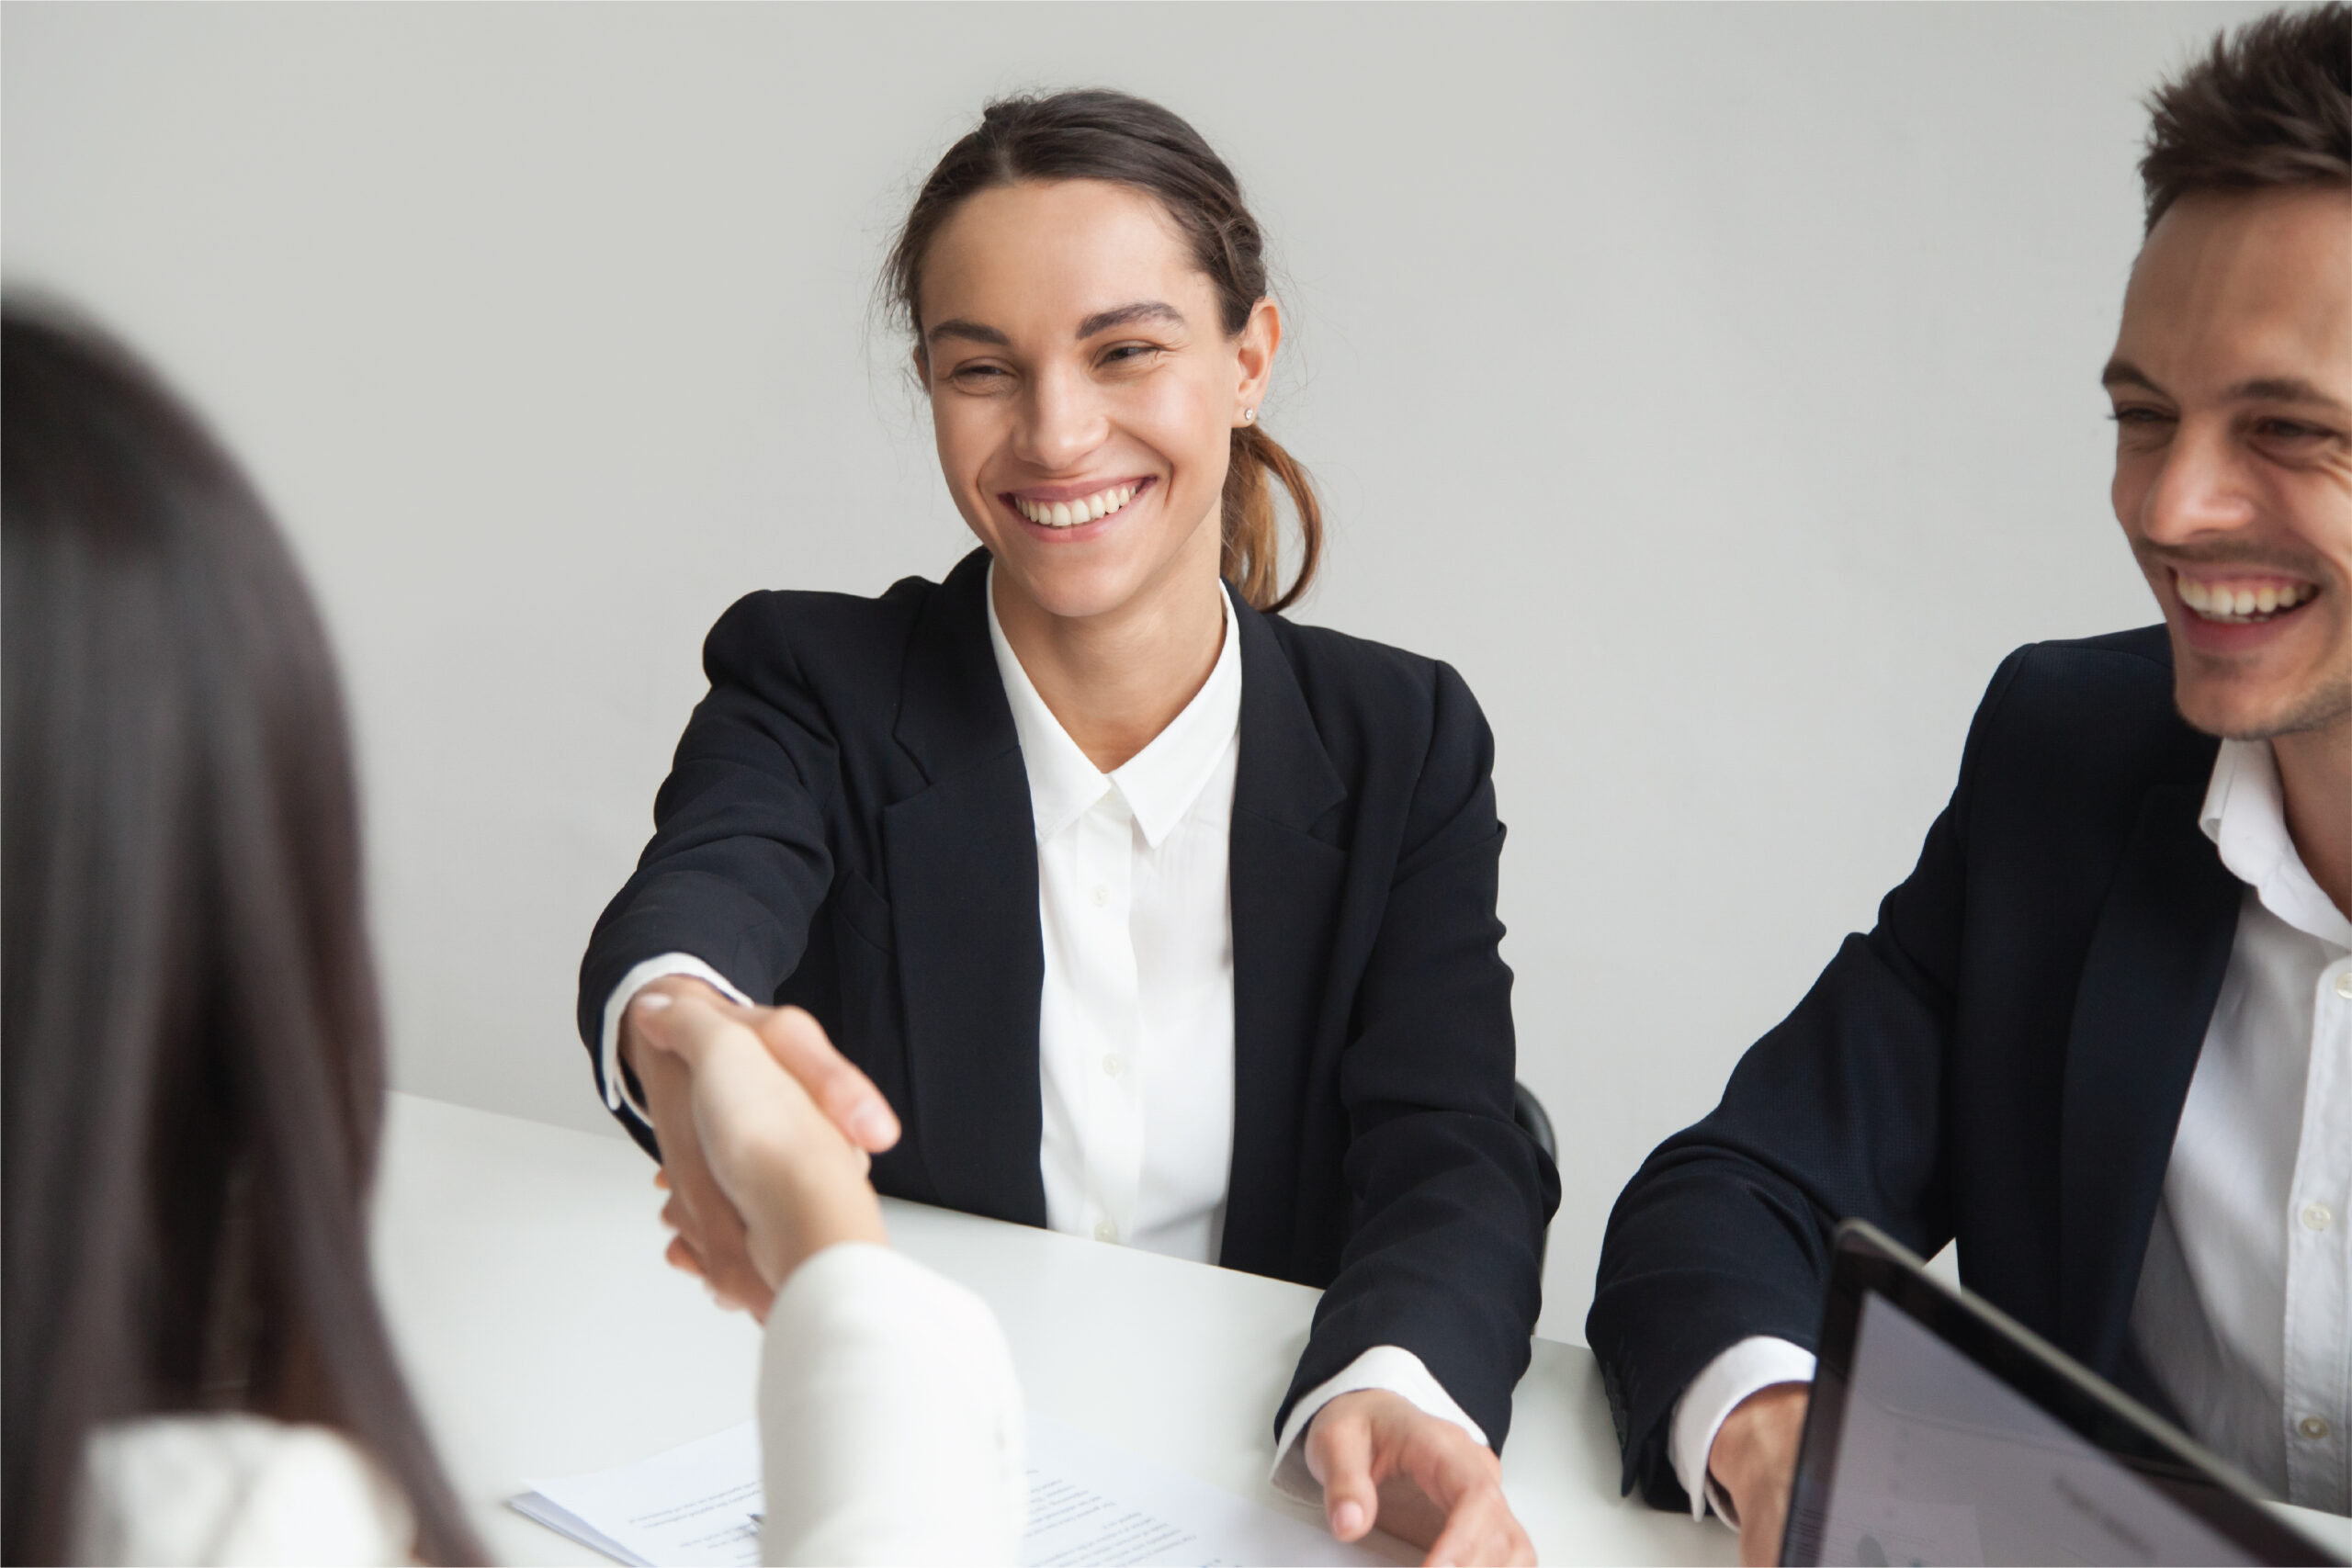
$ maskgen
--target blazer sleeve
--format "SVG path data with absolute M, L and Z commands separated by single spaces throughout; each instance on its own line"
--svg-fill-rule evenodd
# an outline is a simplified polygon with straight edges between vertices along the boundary
M 637 963 L 673 951 L 701 958 L 752 998 L 771 998 L 799 964 L 812 919 L 830 891 L 834 866 L 826 834 L 827 811 L 839 787 L 838 751 L 831 725 L 803 679 L 779 620 L 783 597 L 763 592 L 740 601 L 724 615 L 706 640 L 704 661 L 711 689 L 692 714 L 654 806 L 655 831 L 634 873 L 600 915 L 581 966 L 578 1024 L 603 1091 L 599 1045 L 603 1009 L 614 988 Z M 630 1116 L 621 1123 L 658 1158 L 651 1136 Z
M 1655 1149 L 1620 1196 L 1605 1231 L 1586 1336 L 1599 1361 L 1623 1457 L 1623 1485 L 1659 1508 L 1690 1507 L 1667 1452 L 1671 1413 L 1684 1388 L 1722 1351 L 1748 1336 L 1768 1335 L 1815 1349 L 1835 1228 L 1844 1217 L 1864 1217 L 1922 1255 L 1934 1255 L 1952 1235 L 1941 1127 L 1966 885 L 1966 834 L 1977 763 L 2000 706 L 2030 649 L 2019 649 L 2001 665 L 1973 720 L 1954 795 L 1930 829 L 1913 873 L 1883 898 L 1872 931 L 1850 936 L 1792 1013 L 1744 1054 L 1715 1111 Z
M 1514 1122 L 1515 1042 L 1496 902 L 1503 828 L 1496 815 L 1492 736 L 1467 687 L 1450 667 L 1437 665 L 1431 740 L 1408 817 L 1408 829 L 1365 970 L 1339 1072 L 1340 1095 L 1351 1125 L 1344 1173 L 1355 1216 L 1338 1271 L 1318 1303 L 1309 1344 L 1274 1421 L 1279 1433 L 1295 1403 L 1376 1345 L 1411 1350 L 1499 1449 L 1510 1426 L 1511 1392 L 1526 1366 L 1541 1295 L 1541 1259 L 1545 1226 L 1559 1200 L 1556 1168 Z

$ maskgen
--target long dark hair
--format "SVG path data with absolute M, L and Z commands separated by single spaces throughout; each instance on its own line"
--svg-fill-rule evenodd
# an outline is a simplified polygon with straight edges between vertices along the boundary
M 1093 89 L 1001 99 L 985 107 L 980 124 L 948 149 L 921 187 L 886 263 L 884 283 L 894 313 L 921 343 L 920 289 L 924 261 L 935 235 L 962 203 L 981 191 L 1024 181 L 1099 180 L 1139 189 L 1157 198 L 1189 243 L 1194 262 L 1216 289 L 1225 333 L 1238 335 L 1269 288 L 1262 234 L 1231 171 L 1189 123 L 1158 104 L 1123 93 Z M 1257 609 L 1280 610 L 1296 603 L 1315 575 L 1324 542 L 1320 508 L 1306 470 L 1257 423 L 1235 429 L 1222 502 L 1223 573 Z M 1287 590 L 1280 586 L 1280 529 L 1270 481 L 1280 483 L 1292 498 L 1303 537 L 1301 563 Z
M 89 1438 L 96 1425 L 150 1412 L 241 1409 L 339 1427 L 381 1464 L 414 1508 L 417 1553 L 434 1563 L 482 1559 L 399 1372 L 371 1284 L 364 1217 L 384 1091 L 383 1046 L 363 919 L 357 807 L 337 682 L 321 624 L 284 542 L 232 460 L 143 367 L 92 330 L 13 302 L 0 306 L 1 660 L 0 1118 L 5 1133 L 5 1231 L 0 1231 L 0 1399 L 5 1407 L 5 1559 L 12 1563 L 65 1560 Z

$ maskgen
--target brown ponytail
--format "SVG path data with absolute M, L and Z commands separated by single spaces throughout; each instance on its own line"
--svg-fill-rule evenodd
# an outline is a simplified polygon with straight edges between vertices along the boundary
M 1317 570 L 1323 542 L 1323 525 L 1319 505 L 1306 469 L 1257 424 L 1235 429 L 1222 502 L 1223 545 L 1222 574 L 1252 607 L 1264 612 L 1287 609 L 1303 595 Z M 1299 522 L 1303 550 L 1297 571 L 1287 590 L 1280 588 L 1280 525 L 1269 477 L 1288 491 Z
M 886 264 L 881 286 L 899 321 L 921 341 L 920 285 L 927 248 L 953 211 L 978 191 L 1028 180 L 1101 180 L 1145 191 L 1158 199 L 1190 244 L 1194 261 L 1216 290 L 1224 331 L 1229 337 L 1241 333 L 1257 303 L 1269 293 L 1262 234 L 1230 170 L 1190 124 L 1162 107 L 1129 95 L 1100 89 L 998 100 L 985 107 L 980 125 L 950 147 L 923 183 Z M 1321 512 L 1305 468 L 1260 428 L 1250 425 L 1235 430 L 1223 496 L 1223 573 L 1258 610 L 1287 609 L 1304 593 L 1317 569 L 1324 539 Z M 1288 491 L 1298 517 L 1303 547 L 1299 569 L 1286 591 L 1279 586 L 1280 527 L 1268 475 Z

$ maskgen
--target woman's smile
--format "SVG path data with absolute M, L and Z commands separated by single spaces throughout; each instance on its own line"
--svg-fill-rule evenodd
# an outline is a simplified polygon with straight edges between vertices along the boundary
M 1000 492 L 999 500 L 1025 522 L 1049 534 L 1065 536 L 1102 532 L 1088 526 L 1120 514 L 1157 481 L 1151 475 L 1107 481 L 1086 481 Z

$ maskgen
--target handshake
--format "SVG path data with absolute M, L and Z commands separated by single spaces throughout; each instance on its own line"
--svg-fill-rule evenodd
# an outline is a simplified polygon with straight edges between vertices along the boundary
M 899 1121 L 872 1082 L 835 1049 L 816 1020 L 800 1009 L 741 1007 L 697 979 L 675 976 L 649 984 L 629 1003 L 622 1027 L 621 1052 L 641 1086 L 663 1162 L 655 1181 L 670 1192 L 662 1218 L 675 1234 L 666 1254 L 671 1264 L 702 1278 L 722 1304 L 764 1319 L 776 1292 L 804 1259 L 838 1242 L 888 1243 L 878 1202 L 868 1179 L 871 1156 L 899 1141 Z

